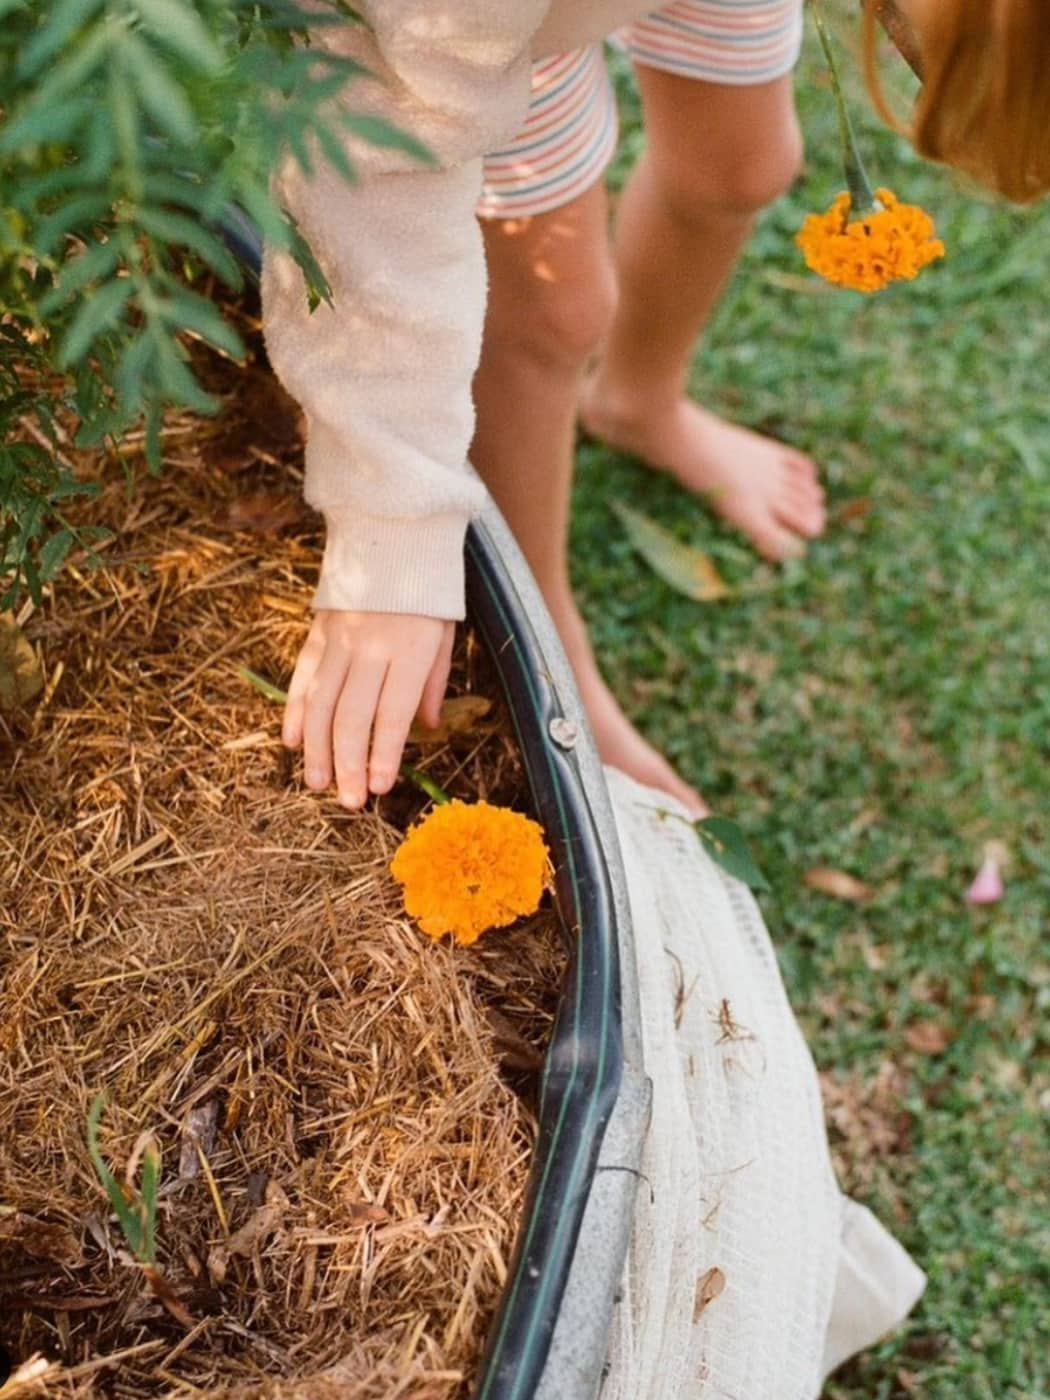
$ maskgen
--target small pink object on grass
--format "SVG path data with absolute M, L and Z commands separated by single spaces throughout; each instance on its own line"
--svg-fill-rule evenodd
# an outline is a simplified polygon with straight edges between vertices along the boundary
M 1005 892 L 1002 871 L 1006 861 L 1006 853 L 1000 842 L 989 842 L 984 846 L 982 863 L 977 874 L 966 895 L 967 902 L 974 905 L 984 905 L 996 903 L 1002 899 Z

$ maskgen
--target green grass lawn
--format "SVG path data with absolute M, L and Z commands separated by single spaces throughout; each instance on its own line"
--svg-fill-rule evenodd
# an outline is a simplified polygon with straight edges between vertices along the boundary
M 774 890 L 763 900 L 791 993 L 819 1065 L 831 1077 L 837 1139 L 850 1188 L 882 1215 L 930 1274 L 928 1292 L 905 1331 L 831 1379 L 827 1400 L 872 1400 L 916 1394 L 934 1400 L 1050 1398 L 1050 1077 L 1047 1073 L 1050 897 L 1050 208 L 1019 212 L 991 204 L 920 161 L 903 141 L 879 128 L 859 94 L 855 106 L 871 176 L 934 213 L 949 256 L 918 279 L 871 298 L 822 286 L 805 271 L 792 239 L 806 211 L 825 207 L 841 184 L 833 107 L 811 48 L 798 82 L 809 156 L 806 178 L 764 218 L 695 363 L 695 392 L 710 407 L 804 447 L 821 462 L 836 523 L 777 589 L 703 606 L 672 593 L 632 552 L 609 505 L 621 498 L 709 552 L 732 582 L 773 576 L 672 483 L 592 443 L 580 449 L 574 533 L 575 580 L 611 680 L 632 715 L 717 807 L 745 825 Z M 1001 839 L 1013 854 L 1003 903 L 973 910 L 963 900 L 984 841 Z M 819 865 L 845 870 L 875 888 L 869 902 L 840 902 L 805 887 L 803 872 Z M 627 145 L 638 148 L 637 114 L 626 100 Z

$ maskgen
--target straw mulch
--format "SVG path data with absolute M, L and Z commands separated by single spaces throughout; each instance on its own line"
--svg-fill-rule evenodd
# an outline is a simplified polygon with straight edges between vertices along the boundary
M 307 600 L 317 558 L 315 526 L 298 505 L 294 420 L 262 368 L 227 378 L 240 400 L 221 423 L 174 422 L 167 433 L 165 477 L 128 490 L 117 472 L 97 511 L 120 528 L 100 571 L 75 562 L 41 610 L 25 609 L 21 621 L 43 656 L 46 685 L 34 707 L 0 718 L 0 1002 L 0 1339 L 16 1371 L 0 1395 L 286 1397 L 439 1400 L 465 1395 L 508 1266 L 535 1129 L 532 1097 L 560 977 L 561 947 L 551 911 L 465 951 L 430 943 L 405 918 L 387 864 L 403 830 L 426 800 L 407 786 L 360 815 L 304 791 L 278 740 L 279 710 L 237 676 L 242 663 L 284 685 L 307 624 Z M 101 1149 L 120 1180 L 152 1133 L 163 1151 L 156 1286 L 130 1257 L 86 1152 L 84 1124 L 97 1091 L 107 1091 Z M 444 743 L 411 756 L 455 794 L 522 804 L 525 784 L 497 706 Z M 453 689 L 496 695 L 478 648 L 461 645 Z

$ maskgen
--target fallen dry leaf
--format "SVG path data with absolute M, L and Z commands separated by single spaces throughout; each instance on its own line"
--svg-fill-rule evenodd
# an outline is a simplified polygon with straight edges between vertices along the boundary
M 893 1061 L 883 1061 L 874 1077 L 866 1079 L 856 1073 L 847 1076 L 825 1072 L 820 1077 L 827 1118 L 834 1131 L 832 1145 L 836 1149 L 835 1137 L 839 1139 L 836 1165 L 850 1188 L 870 1183 L 870 1168 L 875 1161 L 902 1154 L 908 1150 L 910 1138 L 910 1118 L 903 1106 L 906 1082 L 902 1073 Z
M 717 1267 L 711 1267 L 697 1282 L 693 1318 L 694 1325 L 707 1307 L 721 1295 L 726 1285 L 726 1279 L 724 1273 Z
M 352 1223 L 363 1225 L 372 1224 L 382 1225 L 388 1223 L 391 1218 L 388 1212 L 384 1208 L 369 1202 L 351 1202 L 349 1208 Z
M 872 971 L 881 971 L 886 967 L 888 957 L 892 950 L 892 945 L 887 943 L 881 944 L 872 944 L 866 939 L 861 939 L 861 953 L 866 966 Z
M 861 834 L 881 818 L 883 810 L 878 806 L 870 806 L 862 809 L 851 821 L 849 825 L 849 830 L 852 835 L 856 836 Z
M 210 1156 L 214 1148 L 217 1132 L 220 1105 L 217 1099 L 210 1099 L 192 1108 L 187 1116 L 181 1143 L 178 1176 L 182 1179 L 194 1179 L 200 1175 L 201 1167 L 198 1146 L 206 1158 Z
M 58 1263 L 75 1266 L 81 1262 L 81 1252 L 79 1244 L 70 1230 L 65 1225 L 40 1221 L 29 1215 L 21 1213 L 0 1215 L 0 1244 L 16 1246 L 19 1251 L 30 1258 L 45 1259 Z
M 417 745 L 439 745 L 447 742 L 451 737 L 472 732 L 491 710 L 493 702 L 484 696 L 470 694 L 448 698 L 441 706 L 439 725 L 434 730 L 419 723 L 414 723 L 409 731 L 408 742 Z
M 520 1033 L 511 1020 L 492 1007 L 486 1009 L 486 1017 L 493 1033 L 493 1044 L 503 1068 L 514 1071 L 537 1072 L 543 1068 L 543 1057 Z
M 44 684 L 44 677 L 38 656 L 11 613 L 0 613 L 0 710 L 11 710 L 28 703 L 40 693 Z
M 116 1300 L 113 1296 L 105 1295 L 22 1294 L 5 1292 L 4 1301 L 7 1306 L 31 1309 L 44 1309 L 65 1312 L 87 1312 L 111 1306 Z M 0 1396 L 4 1389 L 0 1386 Z
M 144 1265 L 143 1274 L 153 1294 L 167 1311 L 184 1327 L 190 1328 L 194 1325 L 195 1319 L 176 1293 L 171 1283 L 159 1269 L 151 1265 Z
M 874 888 L 843 871 L 827 867 L 816 867 L 806 872 L 804 877 L 805 883 L 809 888 L 838 899 L 855 902 L 860 902 L 873 898 L 876 892 Z
M 632 545 L 656 574 L 677 591 L 697 601 L 704 602 L 716 601 L 731 595 L 733 590 L 722 578 L 710 557 L 700 549 L 685 544 L 659 523 L 619 502 L 613 502 L 613 508 L 623 524 Z
M 289 1206 L 288 1198 L 282 1189 L 274 1182 L 270 1182 L 266 1190 L 266 1203 L 257 1209 L 244 1225 L 233 1234 L 225 1243 L 213 1246 L 208 1255 L 207 1264 L 209 1276 L 214 1284 L 221 1285 L 225 1279 L 230 1256 L 250 1256 L 279 1226 Z
M 223 523 L 229 529 L 268 535 L 276 534 L 301 522 L 304 517 L 302 501 L 294 495 L 261 490 L 238 495 L 229 505 Z
M 874 504 L 873 499 L 867 495 L 842 502 L 832 513 L 833 519 L 841 523 L 866 518 L 872 511 Z
M 904 1038 L 909 1047 L 918 1053 L 926 1055 L 935 1055 L 943 1053 L 951 1042 L 953 1036 L 951 1031 L 940 1023 L 929 1020 L 920 1020 L 909 1025 L 904 1032 Z

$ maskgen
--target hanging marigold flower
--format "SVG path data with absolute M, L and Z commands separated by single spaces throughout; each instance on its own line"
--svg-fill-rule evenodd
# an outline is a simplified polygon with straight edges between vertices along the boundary
M 828 212 L 808 215 L 796 239 L 810 268 L 829 282 L 868 293 L 879 291 L 893 281 L 913 279 L 924 266 L 946 254 L 943 242 L 935 236 L 934 220 L 920 207 L 903 203 L 887 188 L 876 189 L 876 206 L 872 211 L 850 221 L 851 197 L 847 192 L 839 195 Z
M 471 944 L 488 929 L 509 925 L 519 917 L 535 911 L 549 879 L 550 857 L 539 825 L 522 814 L 481 801 L 469 804 L 455 799 L 437 806 L 411 829 L 393 857 L 391 871 L 402 887 L 406 911 L 416 920 L 423 931 L 436 939 L 450 932 L 458 943 Z

